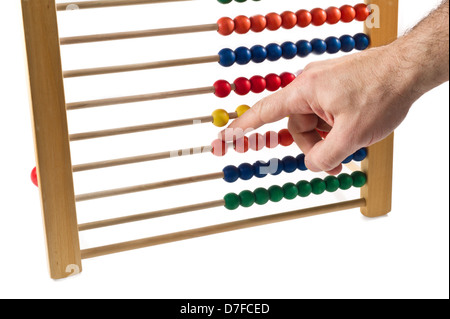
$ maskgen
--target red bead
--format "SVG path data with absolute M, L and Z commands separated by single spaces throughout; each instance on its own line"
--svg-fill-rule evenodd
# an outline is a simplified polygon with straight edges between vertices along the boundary
M 266 83 L 266 89 L 269 91 L 273 92 L 278 90 L 281 86 L 281 77 L 276 74 L 270 74 L 265 77 Z
M 31 172 L 31 180 L 34 185 L 38 187 L 37 171 L 35 166 Z
M 294 140 L 291 134 L 288 129 L 282 129 L 278 134 L 278 136 L 279 144 L 286 147 L 292 145 L 294 142 Z
M 341 15 L 341 21 L 347 23 L 351 22 L 355 19 L 356 15 L 356 11 L 355 10 L 352 6 L 348 5 L 343 5 L 345 6 L 340 7 Z
M 325 139 L 329 133 L 327 132 L 326 132 L 316 129 L 317 133 L 318 132 L 322 139 Z
M 364 21 L 369 17 L 370 13 L 368 8 L 366 4 L 362 3 L 361 3 L 354 6 L 355 12 L 355 19 L 358 21 Z
M 254 93 L 262 93 L 266 88 L 266 79 L 260 76 L 254 76 L 250 79 L 251 85 L 251 91 Z
M 235 88 L 235 93 L 242 96 L 245 95 L 247 95 L 251 90 L 252 85 L 251 84 L 250 80 L 244 77 L 239 77 L 241 78 L 237 78 L 234 82 Z
M 244 136 L 243 138 L 234 139 L 233 146 L 234 144 L 234 150 L 239 153 L 246 153 L 249 149 L 249 141 L 248 137 Z
M 303 28 L 308 26 L 311 24 L 312 20 L 312 16 L 310 12 L 302 9 L 296 12 L 297 20 L 297 24 L 298 26 Z
M 269 30 L 274 31 L 278 30 L 281 26 L 283 22 L 283 21 L 280 15 L 276 13 L 270 13 L 266 15 L 267 26 L 265 27 Z
M 218 33 L 225 36 L 229 35 L 233 33 L 235 27 L 235 23 L 234 22 L 231 18 L 225 17 L 222 18 L 217 21 L 218 27 Z
M 297 23 L 297 17 L 295 13 L 290 11 L 286 11 L 281 14 L 282 22 L 282 27 L 285 29 L 291 29 L 295 27 Z
M 226 97 L 231 93 L 232 89 L 230 83 L 224 80 L 218 80 L 218 81 L 214 83 L 215 92 L 214 92 L 216 96 L 222 98 Z
M 265 17 L 261 15 L 256 15 L 250 18 L 251 24 L 251 30 L 254 32 L 261 32 L 265 29 L 267 25 L 267 21 Z
M 266 133 L 265 132 L 264 138 L 265 136 L 265 141 L 267 149 L 268 148 L 274 148 L 278 146 L 279 144 L 278 133 L 276 132 L 270 131 Z
M 258 133 L 255 133 L 249 136 L 249 148 L 255 151 L 259 151 L 265 147 L 265 140 L 264 136 Z
M 327 20 L 327 15 L 326 11 L 320 8 L 316 8 L 312 10 L 311 9 L 312 20 L 312 24 L 315 26 L 320 26 L 324 24 Z
M 330 24 L 335 24 L 339 22 L 341 18 L 342 15 L 340 9 L 336 7 L 330 7 L 326 10 L 327 16 L 327 23 Z
M 219 139 L 217 139 L 213 141 L 211 145 L 212 147 L 212 152 L 215 156 L 219 156 L 220 157 L 226 155 L 226 154 L 228 150 L 228 145 L 223 141 Z
M 281 87 L 283 88 L 287 86 L 291 83 L 296 79 L 296 76 L 294 74 L 287 72 L 280 74 L 281 82 Z
M 239 16 L 234 19 L 235 27 L 235 32 L 239 34 L 243 34 L 248 33 L 251 27 L 251 22 L 249 18 L 245 16 L 241 15 L 242 16 Z

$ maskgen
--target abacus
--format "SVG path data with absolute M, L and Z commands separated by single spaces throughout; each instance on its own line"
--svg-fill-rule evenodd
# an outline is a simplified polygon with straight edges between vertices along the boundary
M 61 279 L 81 271 L 81 260 L 141 248 L 332 212 L 358 208 L 367 218 L 386 215 L 391 209 L 393 148 L 393 134 L 381 142 L 355 153 L 344 161 L 351 169 L 352 173 L 292 182 L 222 195 L 217 200 L 201 203 L 82 224 L 77 223 L 76 203 L 115 196 L 223 179 L 228 183 L 292 173 L 307 170 L 303 154 L 235 166 L 229 165 L 217 172 L 95 192 L 75 195 L 73 173 L 153 161 L 170 161 L 172 157 L 197 155 L 224 157 L 231 149 L 238 153 L 291 146 L 294 140 L 287 129 L 277 132 L 257 133 L 226 143 L 219 139 L 206 146 L 72 165 L 71 142 L 173 128 L 198 123 L 212 123 L 218 127 L 223 127 L 246 112 L 250 107 L 242 105 L 232 112 L 220 109 L 206 116 L 136 126 L 69 134 L 68 111 L 209 94 L 222 98 L 235 94 L 239 96 L 277 91 L 289 85 L 296 77 L 295 73 L 286 72 L 279 74 L 271 73 L 265 76 L 240 77 L 231 82 L 219 79 L 211 86 L 84 101 L 66 102 L 64 79 L 212 63 L 217 63 L 225 67 L 285 59 L 304 58 L 312 54 L 332 54 L 386 45 L 397 38 L 398 0 L 367 0 L 365 4 L 347 5 L 338 8 L 286 11 L 281 14 L 265 13 L 249 18 L 241 14 L 234 18 L 223 17 L 213 24 L 59 38 L 57 12 L 69 9 L 87 10 L 118 6 L 151 5 L 158 3 L 189 1 L 193 0 L 100 0 L 56 4 L 55 0 L 22 0 L 23 16 L 29 75 L 33 129 L 37 162 L 34 179 L 40 191 L 51 279 Z M 280 29 L 319 27 L 325 24 L 347 23 L 356 20 L 362 24 L 371 18 L 375 10 L 380 25 L 369 28 L 366 22 L 364 33 L 277 44 L 257 44 L 250 47 L 226 48 L 214 55 L 132 64 L 71 70 L 62 70 L 61 46 L 86 43 L 166 36 L 191 33 L 216 32 L 225 37 L 234 33 L 244 36 L 249 32 L 274 32 Z M 229 210 L 301 198 L 339 190 L 346 190 L 352 187 L 361 188 L 361 195 L 358 199 L 287 212 L 262 216 L 103 246 L 85 249 L 80 249 L 79 232 L 104 227 L 220 207 Z M 233 0 L 219 0 L 217 5 L 226 5 Z

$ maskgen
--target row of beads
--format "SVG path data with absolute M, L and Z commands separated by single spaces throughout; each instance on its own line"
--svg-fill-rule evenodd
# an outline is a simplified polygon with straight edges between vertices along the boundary
M 254 151 L 260 151 L 265 147 L 270 148 L 274 148 L 280 145 L 286 147 L 292 145 L 294 141 L 292 136 L 287 129 L 283 129 L 277 133 L 273 131 L 268 132 L 263 135 L 258 133 L 254 133 L 248 137 L 239 138 L 234 140 L 233 145 L 234 150 L 239 153 L 246 153 L 250 149 Z M 212 153 L 217 156 L 225 156 L 229 148 L 227 143 L 220 139 L 216 139 L 216 140 L 212 142 Z
M 291 83 L 297 77 L 291 73 L 285 72 L 280 75 L 274 74 L 270 74 L 264 77 L 258 75 L 248 79 L 244 77 L 237 78 L 233 83 L 233 85 L 227 81 L 223 80 L 219 80 L 214 83 L 214 93 L 217 97 L 224 98 L 230 95 L 234 88 L 235 93 L 242 96 L 247 94 L 251 92 L 259 94 L 266 90 L 273 92 L 285 87 Z
M 219 59 L 219 64 L 225 67 L 229 67 L 235 64 L 245 65 L 252 61 L 255 63 L 261 63 L 267 60 L 272 61 L 276 61 L 282 58 L 287 59 L 292 59 L 297 56 L 303 58 L 312 53 L 319 55 L 326 53 L 334 54 L 340 51 L 345 52 L 349 52 L 356 49 L 361 51 L 367 49 L 370 43 L 370 38 L 365 34 L 359 33 L 353 36 L 347 35 L 339 37 L 330 37 L 324 40 L 320 39 L 314 39 L 310 41 L 301 40 L 296 43 L 290 42 L 286 42 L 280 45 L 275 43 L 270 44 L 265 47 L 260 45 L 256 45 L 251 48 L 244 47 L 240 47 L 235 50 L 227 48 L 223 49 L 218 53 Z
M 223 4 L 228 4 L 232 2 L 233 0 L 216 0 L 220 3 Z M 235 0 L 233 1 L 240 3 L 246 2 L 248 0 Z M 255 1 L 261 1 L 259 0 L 252 0 Z
M 219 127 L 223 127 L 227 125 L 230 119 L 230 114 L 225 110 L 221 109 L 217 109 L 211 114 L 212 118 L 212 122 L 215 126 Z M 236 110 L 237 117 L 240 117 L 250 109 L 251 108 L 247 105 L 240 105 Z
M 245 180 L 249 180 L 254 177 L 259 178 L 263 178 L 270 174 L 274 176 L 281 174 L 283 172 L 288 173 L 292 173 L 298 170 L 303 171 L 308 170 L 305 163 L 305 154 L 301 154 L 295 158 L 291 156 L 286 157 L 281 160 L 276 158 L 272 159 L 268 162 L 258 161 L 252 165 L 248 163 L 243 163 L 237 167 L 232 165 L 223 168 L 224 180 L 229 183 L 235 183 L 238 179 Z M 353 155 L 352 159 L 355 161 L 363 161 L 367 156 L 367 149 L 361 149 Z
M 335 7 L 330 7 L 327 9 L 316 8 L 310 11 L 304 10 L 300 10 L 295 13 L 290 11 L 286 11 L 281 14 L 274 13 L 270 13 L 265 16 L 261 15 L 257 15 L 250 17 L 240 15 L 233 19 L 225 16 L 217 21 L 218 29 L 218 33 L 225 36 L 232 34 L 234 32 L 238 34 L 247 34 L 250 30 L 257 33 L 266 30 L 275 31 L 281 28 L 287 29 L 291 29 L 296 26 L 304 28 L 310 25 L 320 26 L 326 23 L 331 24 L 335 24 L 341 21 L 347 23 L 351 22 L 355 20 L 360 21 L 364 21 L 369 17 L 370 13 L 366 4 L 361 3 L 354 6 L 346 5 L 339 8 Z
M 269 201 L 274 202 L 279 202 L 283 199 L 292 200 L 298 197 L 304 198 L 310 196 L 311 194 L 320 195 L 326 191 L 329 192 L 335 192 L 339 189 L 343 190 L 347 190 L 353 187 L 362 188 L 367 182 L 367 177 L 365 173 L 359 171 L 355 171 L 351 175 L 344 173 L 337 176 L 328 176 L 324 179 L 316 178 L 309 182 L 304 180 L 301 181 L 296 184 L 290 183 L 285 183 L 282 187 L 277 185 L 272 186 L 267 189 L 263 188 L 258 188 L 254 191 L 244 190 L 238 194 L 230 193 L 224 196 L 225 206 L 228 210 L 234 210 L 241 206 L 247 208 L 255 204 L 260 205 L 267 204 Z

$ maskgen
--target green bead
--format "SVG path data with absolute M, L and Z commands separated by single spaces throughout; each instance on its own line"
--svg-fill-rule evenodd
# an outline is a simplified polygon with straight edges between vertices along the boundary
M 243 190 L 239 195 L 241 206 L 245 207 L 247 208 L 252 206 L 255 202 L 255 197 L 254 193 L 248 190 Z
M 319 178 L 316 178 L 311 181 L 312 191 L 312 193 L 316 195 L 319 195 L 324 193 L 326 189 L 326 185 L 325 181 Z
M 218 0 L 219 3 L 226 4 L 230 3 L 232 0 Z
M 230 193 L 224 196 L 225 206 L 228 210 L 233 210 L 237 209 L 240 205 L 240 198 L 237 194 L 233 193 Z
M 360 171 L 356 171 L 351 174 L 351 175 L 353 182 L 353 186 L 359 188 L 363 187 L 367 182 L 367 178 L 366 174 Z
M 339 189 L 340 185 L 340 183 L 337 177 L 333 176 L 327 176 L 324 180 L 326 184 L 326 191 L 329 192 L 335 192 Z
M 270 199 L 270 195 L 268 190 L 264 188 L 258 188 L 253 192 L 255 196 L 255 203 L 259 205 L 263 205 L 267 203 Z
M 275 185 L 273 186 L 272 186 L 268 189 L 270 197 L 270 200 L 273 202 L 279 202 L 284 198 L 284 194 L 283 189 L 279 186 Z
M 343 173 L 339 175 L 338 178 L 340 185 L 340 189 L 345 190 L 346 190 L 350 189 L 353 185 L 353 180 L 352 178 L 349 174 Z
M 242 3 L 248 1 L 246 0 L 234 0 L 237 2 Z
M 283 187 L 284 198 L 291 200 L 295 199 L 297 197 L 299 193 L 298 189 L 296 185 L 292 183 L 286 183 Z
M 298 182 L 296 186 L 297 186 L 299 192 L 299 196 L 302 197 L 307 197 L 311 195 L 312 191 L 312 187 L 310 183 L 307 181 L 303 180 L 299 182 Z

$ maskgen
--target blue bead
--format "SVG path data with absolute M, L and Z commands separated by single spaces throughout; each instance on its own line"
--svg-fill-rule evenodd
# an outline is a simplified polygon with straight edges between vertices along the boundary
M 290 42 L 286 42 L 281 45 L 282 51 L 282 55 L 284 59 L 293 59 L 297 54 L 297 47 L 294 43 Z
M 236 59 L 236 54 L 231 49 L 227 49 L 226 47 L 226 49 L 222 49 L 219 53 L 219 64 L 225 67 L 229 67 L 233 65 L 235 63 Z
M 283 162 L 279 159 L 275 158 L 269 161 L 269 174 L 273 175 L 274 176 L 278 175 L 283 172 L 284 168 Z
M 362 33 L 358 33 L 353 37 L 355 41 L 355 47 L 356 49 L 361 51 L 366 49 L 368 48 L 370 44 L 370 40 L 368 36 L 366 34 Z
M 297 55 L 300 57 L 306 57 L 311 53 L 313 49 L 311 43 L 305 40 L 301 40 L 296 43 L 297 49 Z
M 319 55 L 323 54 L 324 53 L 327 51 L 327 45 L 325 41 L 320 39 L 314 39 L 311 41 L 312 49 L 313 53 Z
M 248 48 L 244 47 L 239 47 L 234 51 L 236 56 L 236 63 L 240 65 L 244 65 L 249 63 L 251 60 L 252 56 L 251 52 Z
M 339 39 L 341 43 L 341 51 L 346 52 L 350 52 L 354 50 L 356 44 L 355 43 L 355 39 L 349 35 L 344 35 L 339 38 Z
M 297 166 L 299 170 L 303 171 L 307 171 L 309 169 L 306 167 L 305 160 L 305 155 L 303 154 L 301 154 L 296 157 L 297 162 Z
M 351 162 L 352 160 L 353 162 L 353 156 L 354 158 L 353 154 L 349 156 L 341 163 L 343 164 L 347 164 Z
M 360 162 L 366 159 L 367 155 L 367 149 L 365 148 L 363 148 L 359 150 L 354 154 L 354 159 L 355 161 Z
M 263 178 L 267 176 L 269 172 L 269 168 L 268 170 L 269 164 L 267 163 L 262 161 L 258 161 L 253 164 L 254 172 L 255 173 L 254 176 L 258 178 Z
M 239 166 L 238 168 L 240 172 L 240 178 L 243 180 L 249 180 L 253 178 L 255 174 L 254 173 L 254 166 L 248 163 L 244 163 L 240 165 Z
M 284 157 L 282 161 L 283 162 L 284 170 L 287 173 L 292 173 L 296 171 L 298 167 L 297 160 L 297 159 L 291 156 L 286 156 L 288 157 Z
M 281 46 L 280 46 L 277 44 L 273 43 L 266 46 L 267 55 L 267 59 L 270 61 L 275 61 L 279 60 L 282 56 L 283 52 Z
M 223 170 L 224 176 L 224 180 L 229 183 L 233 183 L 237 181 L 239 179 L 240 175 L 240 170 L 236 167 L 231 165 L 226 167 Z
M 329 37 L 325 40 L 327 47 L 327 53 L 332 54 L 334 54 L 340 51 L 341 49 L 341 43 L 339 39 L 335 37 Z
M 260 45 L 255 45 L 250 49 L 251 51 L 252 57 L 252 61 L 256 63 L 260 63 L 266 60 L 267 56 L 267 49 Z

